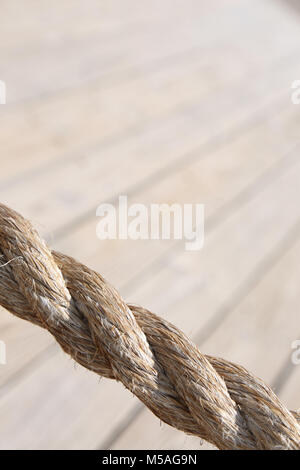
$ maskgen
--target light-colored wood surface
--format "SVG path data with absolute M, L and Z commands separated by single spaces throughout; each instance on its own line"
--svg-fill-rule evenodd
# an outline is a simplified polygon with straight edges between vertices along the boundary
M 224 357 L 242 364 L 271 384 L 289 407 L 299 409 L 300 368 L 291 364 L 291 342 L 300 338 L 298 322 L 300 235 L 300 131 L 300 107 L 291 104 L 291 83 L 300 76 L 300 17 L 284 3 L 257 0 L 144 2 L 140 0 L 101 2 L 95 0 L 49 3 L 28 1 L 26 9 L 19 8 L 16 0 L 2 2 L 4 14 L 0 21 L 0 78 L 6 81 L 8 93 L 6 106 L 0 106 L 0 137 L 1 155 L 0 200 L 31 219 L 52 246 L 73 256 L 100 272 L 118 288 L 126 300 L 148 307 L 181 328 L 207 353 Z M 211 447 L 162 424 L 119 384 L 98 377 L 78 366 L 65 356 L 47 333 L 14 317 L 1 308 L 0 337 L 7 344 L 7 364 L 0 367 L 0 448 L 19 449 L 138 449 L 206 449 Z M 96 237 L 96 207 L 102 202 L 116 202 L 119 194 L 128 194 L 129 202 L 150 203 L 205 203 L 205 243 L 202 252 L 185 252 L 183 242 L 114 240 L 100 242 Z

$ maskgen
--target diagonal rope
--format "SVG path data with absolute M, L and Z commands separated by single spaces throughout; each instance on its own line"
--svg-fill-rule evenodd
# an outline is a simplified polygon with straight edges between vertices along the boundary
M 146 405 L 159 419 L 178 429 L 206 440 L 221 449 L 300 449 L 300 422 L 298 414 L 287 409 L 269 387 L 242 367 L 219 358 L 204 355 L 183 333 L 170 323 L 140 307 L 126 304 L 113 287 L 99 274 L 67 256 L 49 249 L 28 221 L 5 205 L 0 205 L 0 304 L 12 313 L 48 330 L 55 338 L 65 352 L 86 368 L 102 376 L 120 381 Z

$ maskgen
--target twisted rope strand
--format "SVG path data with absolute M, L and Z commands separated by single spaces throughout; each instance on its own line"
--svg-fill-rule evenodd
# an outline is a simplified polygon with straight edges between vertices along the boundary
M 160 420 L 186 433 L 197 436 L 210 442 L 220 449 L 300 449 L 300 420 L 297 412 L 290 412 L 279 400 L 269 387 L 242 367 L 221 359 L 203 355 L 198 348 L 175 326 L 141 307 L 126 304 L 113 287 L 99 274 L 67 256 L 49 249 L 28 221 L 14 211 L 0 204 L 0 304 L 15 315 L 48 330 L 55 338 L 65 352 L 84 367 L 102 376 L 120 381 L 148 407 Z

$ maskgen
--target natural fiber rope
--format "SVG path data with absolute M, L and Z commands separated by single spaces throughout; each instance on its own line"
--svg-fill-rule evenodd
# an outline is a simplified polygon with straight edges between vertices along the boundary
M 203 355 L 195 345 L 180 331 L 170 323 L 142 308 L 126 304 L 115 290 L 102 276 L 67 256 L 49 249 L 28 221 L 4 205 L 0 205 L 0 304 L 14 314 L 48 330 L 67 353 L 83 366 L 102 376 L 120 381 L 146 405 L 159 419 L 178 429 L 209 441 L 220 449 L 300 449 L 300 422 L 298 414 L 287 410 L 269 387 L 242 367 L 221 359 Z

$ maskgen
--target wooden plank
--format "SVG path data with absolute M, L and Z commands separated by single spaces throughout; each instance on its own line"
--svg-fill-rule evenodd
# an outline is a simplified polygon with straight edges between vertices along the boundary
M 134 68 L 130 76 L 133 83 L 128 91 L 126 85 L 108 92 L 107 85 L 118 79 L 117 83 L 122 84 L 122 78 L 119 73 L 110 74 L 106 79 L 106 85 L 102 80 L 86 87 L 54 97 L 10 111 L 8 106 L 0 110 L 0 144 L 5 154 L 10 156 L 4 162 L 3 174 L 14 177 L 16 166 L 21 171 L 44 162 L 76 152 L 76 157 L 86 150 L 86 145 L 96 145 L 99 140 L 115 132 L 124 130 L 133 119 L 137 125 L 143 116 L 140 102 L 151 107 L 151 99 L 159 103 L 158 109 L 167 101 L 174 109 L 177 94 L 182 98 L 178 84 L 174 84 L 172 90 L 172 78 L 168 88 L 163 82 L 159 91 L 160 81 L 156 74 L 145 82 L 144 67 L 139 69 Z M 231 15 L 223 15 L 221 7 L 218 13 L 220 21 L 225 22 L 225 28 L 212 29 L 210 22 L 214 17 L 209 20 L 203 18 L 204 28 L 197 26 L 198 30 L 204 32 L 199 41 L 200 45 L 198 55 L 192 55 L 192 63 L 200 69 L 200 78 L 187 84 L 187 92 L 195 88 L 197 93 L 202 89 L 201 82 L 219 82 L 232 74 L 243 71 L 243 97 L 252 92 L 246 89 L 251 81 L 257 81 L 259 67 L 262 73 L 264 66 L 267 70 L 270 65 L 292 51 L 297 43 L 295 35 L 300 33 L 298 28 L 293 28 L 285 21 L 283 27 L 287 34 L 275 35 L 273 46 L 264 42 L 258 30 L 250 45 L 247 41 L 241 43 L 233 49 L 229 46 L 240 33 L 240 28 L 243 28 L 243 36 L 250 35 L 254 25 L 246 19 L 246 25 L 230 21 Z M 268 81 L 269 94 L 277 78 L 278 73 L 274 71 Z M 165 56 L 161 66 L 166 67 L 169 61 Z M 260 54 L 253 54 L 252 49 L 257 45 Z M 270 22 L 270 11 L 263 9 L 263 14 L 267 14 Z M 143 85 L 136 83 L 141 74 Z M 182 52 L 179 60 L 186 63 Z M 281 64 L 281 70 L 285 71 L 285 64 Z M 173 49 L 177 54 L 183 49 Z M 163 92 L 168 92 L 165 100 Z M 277 23 L 270 23 L 272 25 L 277 28 Z M 279 39 L 283 43 L 276 44 Z M 157 63 L 153 70 L 157 71 Z M 189 56 L 185 48 L 184 53 Z M 292 62 L 296 63 L 296 56 Z M 137 100 L 138 95 L 143 98 Z M 253 8 L 247 3 L 248 7 Z
M 131 1 L 133 9 L 122 9 L 122 2 L 118 5 L 119 9 L 118 16 L 114 10 L 117 6 L 116 1 L 112 9 L 109 4 L 105 8 L 96 0 L 87 0 L 84 5 L 80 0 L 73 1 L 71 6 L 67 0 L 60 0 L 58 9 L 56 4 L 48 4 L 27 0 L 25 9 L 20 9 L 18 2 L 11 0 L 3 0 L 1 4 L 3 21 L 1 23 L 1 36 L 6 40 L 0 43 L 1 53 L 13 59 L 21 49 L 28 54 L 47 47 L 64 47 L 66 40 L 69 44 L 72 40 L 75 47 L 77 41 L 94 40 L 113 41 L 116 34 L 126 32 L 127 36 L 135 25 L 145 26 L 145 10 L 137 8 L 140 2 Z
M 241 132 L 252 123 L 248 115 L 254 113 L 253 121 L 267 118 L 266 114 L 278 112 L 277 97 L 282 91 L 282 83 L 285 83 L 290 71 L 287 66 L 282 74 L 276 75 L 278 81 L 272 83 L 272 90 L 265 91 L 269 86 L 269 79 L 264 75 L 264 84 L 251 81 L 248 91 L 251 96 L 240 103 L 241 98 L 245 93 L 244 85 L 234 89 L 230 95 L 223 89 L 220 95 L 214 97 L 214 107 L 209 100 L 196 106 L 194 113 L 176 116 L 174 120 L 165 122 L 166 126 L 141 136 L 141 140 L 131 139 L 111 148 L 106 154 L 106 159 L 100 158 L 96 150 L 79 162 L 68 161 L 59 166 L 55 166 L 29 180 L 25 178 L 17 181 L 17 185 L 3 186 L 1 193 L 3 201 L 44 226 L 53 217 L 52 229 L 62 229 L 62 224 L 71 224 L 75 217 L 81 218 L 91 211 L 94 215 L 96 197 L 106 200 L 120 191 L 128 191 L 137 184 L 141 185 L 141 174 L 145 181 L 156 179 L 168 174 L 174 164 L 181 165 L 188 159 L 186 152 L 195 151 L 195 159 L 201 150 L 206 151 L 208 145 L 220 146 L 223 142 L 229 140 L 233 133 Z M 284 103 L 289 103 L 289 99 L 284 91 Z M 220 106 L 228 117 L 224 121 L 224 114 L 220 113 Z M 101 178 L 102 183 L 100 193 L 98 182 Z M 128 167 L 136 169 L 128 173 Z M 200 129 L 199 122 L 204 122 Z M 34 184 L 35 191 L 30 190 Z M 178 136 L 174 142 L 174 135 Z M 38 201 L 35 194 L 39 194 Z M 126 179 L 123 178 L 126 171 Z
M 138 202 L 148 205 L 153 202 L 184 203 L 205 203 L 206 219 L 222 217 L 222 208 L 233 203 L 236 197 L 238 207 L 240 193 L 266 172 L 270 171 L 270 179 L 274 171 L 278 176 L 285 167 L 285 159 L 281 160 L 283 155 L 287 156 L 287 161 L 293 161 L 297 157 L 287 152 L 298 142 L 298 132 L 300 116 L 295 107 L 289 107 L 285 112 L 256 124 L 227 144 L 223 144 L 220 149 L 212 150 L 206 149 L 202 152 L 196 153 L 197 158 L 189 163 L 186 159 L 185 166 L 179 168 L 161 180 L 155 181 L 148 186 L 143 187 L 135 194 L 129 196 L 128 203 Z M 96 225 L 98 221 L 95 216 L 74 230 L 69 235 L 54 243 L 57 249 L 70 254 L 79 253 L 83 262 L 99 270 L 115 285 L 121 288 L 131 280 L 137 277 L 166 251 L 172 248 L 172 241 L 97 240 L 95 233 Z M 132 249 L 137 256 L 132 261 Z M 81 240 L 90 240 L 84 245 Z
M 17 54 L 12 54 L 10 49 L 1 67 L 2 76 L 6 76 L 7 81 L 10 85 L 10 102 L 28 99 L 61 89 L 77 86 L 100 75 L 106 67 L 121 73 L 129 64 L 133 64 L 137 68 L 150 60 L 166 56 L 177 50 L 184 50 L 192 44 L 197 44 L 209 32 L 209 25 L 216 13 L 213 8 L 206 8 L 206 23 L 199 7 L 199 17 L 195 16 L 195 1 L 189 1 L 185 6 L 185 13 L 186 21 L 178 21 L 178 14 L 181 9 L 180 5 L 175 6 L 169 1 L 164 4 L 164 8 L 157 9 L 143 4 L 143 8 L 137 8 L 138 2 L 134 0 L 132 10 L 128 8 L 125 17 L 127 21 L 127 33 L 115 40 L 109 37 L 105 39 L 101 33 L 101 27 L 96 28 L 91 24 L 93 35 L 81 37 L 79 41 L 69 41 L 63 40 L 68 33 L 65 29 L 66 18 L 56 9 L 42 12 L 41 31 L 38 27 L 34 37 L 40 46 L 27 44 L 27 48 L 23 49 L 21 44 Z M 91 15 L 101 23 L 107 24 L 108 21 L 124 23 L 122 16 L 124 9 L 119 1 L 105 16 L 105 7 L 98 2 L 98 6 L 93 3 L 92 7 L 95 11 L 91 10 L 87 16 L 87 22 L 91 23 Z M 81 9 L 65 11 L 69 22 L 74 22 L 73 30 L 81 19 Z M 18 16 L 17 12 L 12 10 L 6 13 L 6 19 L 11 24 L 10 18 Z M 137 24 L 142 26 L 135 31 L 134 23 L 130 25 L 130 14 L 135 11 L 131 16 L 134 21 L 137 17 Z M 225 28 L 228 20 L 220 15 L 222 6 L 219 13 L 221 23 L 225 22 Z M 31 30 L 30 24 L 26 23 L 26 32 Z M 220 27 L 215 33 L 224 29 Z M 22 77 L 22 87 L 19 78 Z M 3 41 L 6 36 L 4 31 Z
M 14 112 L 9 112 L 9 108 L 0 112 L 0 142 L 4 151 L 12 157 L 4 162 L 4 171 L 1 184 L 7 180 L 13 182 L 12 178 L 26 171 L 27 178 L 35 167 L 41 168 L 37 174 L 47 173 L 53 164 L 53 158 L 58 168 L 65 159 L 76 165 L 89 150 L 99 162 L 99 151 L 115 141 L 125 140 L 132 135 L 138 134 L 143 127 L 151 129 L 156 121 L 164 121 L 170 114 L 178 112 L 183 105 L 187 108 L 208 93 L 212 96 L 218 87 L 223 87 L 236 77 L 241 77 L 240 71 L 233 66 L 238 57 L 231 57 L 229 52 L 219 64 L 209 64 L 207 56 L 196 51 L 185 54 L 181 54 L 141 75 L 137 74 L 135 79 L 119 81 L 114 87 L 109 76 L 109 87 L 101 81 L 87 88 L 83 87 L 56 97 L 33 104 Z M 215 81 L 202 71 L 207 67 L 215 67 Z M 231 65 L 224 76 L 221 71 L 229 61 Z M 17 133 L 19 140 L 10 138 Z
M 172 114 L 182 112 L 185 118 L 189 111 L 196 118 L 197 103 L 201 100 L 202 115 L 198 113 L 198 120 L 202 116 L 210 116 L 215 109 L 214 122 L 219 119 L 220 110 L 232 102 L 241 104 L 241 99 L 245 100 L 251 94 L 252 99 L 258 91 L 265 100 L 271 99 L 278 86 L 278 79 L 286 87 L 286 78 L 281 75 L 289 73 L 291 65 L 295 69 L 296 55 L 292 61 L 287 52 L 277 58 L 270 54 L 266 56 L 264 65 L 261 70 L 262 77 L 260 83 L 253 79 L 257 76 L 257 66 L 248 66 L 243 59 L 242 51 L 234 51 L 214 45 L 204 53 L 200 50 L 178 55 L 171 61 L 162 62 L 160 68 L 156 66 L 151 73 L 147 73 L 108 89 L 102 82 L 81 89 L 31 105 L 9 113 L 9 107 L 0 110 L 0 143 L 4 153 L 8 156 L 3 162 L 2 185 L 7 181 L 6 190 L 13 182 L 18 173 L 23 177 L 17 179 L 17 183 L 28 178 L 33 168 L 38 167 L 38 176 L 49 171 L 49 164 L 59 166 L 60 160 L 69 159 L 76 166 L 87 152 L 97 153 L 97 161 L 104 158 L 98 155 L 101 150 L 106 152 L 106 145 L 114 141 L 130 137 L 130 132 L 139 133 L 139 130 L 150 125 L 150 130 L 158 119 L 157 126 L 164 124 L 164 120 L 172 118 Z M 219 102 L 218 115 L 215 111 Z M 270 70 L 271 63 L 276 70 Z M 270 77 L 274 77 L 270 86 Z M 108 82 L 111 86 L 111 76 Z M 12 138 L 18 134 L 18 139 Z M 265 86 L 265 90 L 260 89 Z

